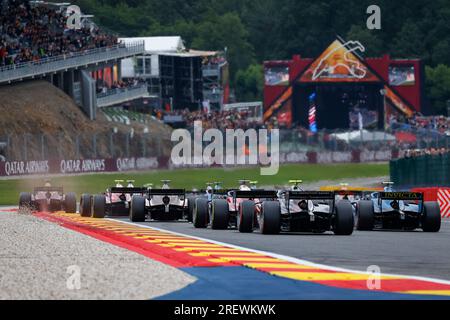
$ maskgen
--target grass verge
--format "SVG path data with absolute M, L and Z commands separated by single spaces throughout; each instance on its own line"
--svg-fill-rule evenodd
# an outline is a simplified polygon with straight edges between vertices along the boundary
M 73 191 L 79 196 L 83 193 L 99 193 L 112 186 L 115 179 L 131 179 L 136 180 L 136 187 L 151 182 L 158 188 L 161 179 L 171 179 L 173 187 L 190 189 L 204 187 L 206 182 L 221 181 L 224 187 L 230 188 L 236 186 L 239 179 L 258 180 L 260 185 L 285 185 L 291 179 L 301 179 L 306 182 L 325 180 L 349 179 L 349 184 L 353 178 L 389 176 L 389 169 L 388 164 L 335 164 L 331 165 L 309 164 L 282 165 L 277 175 L 273 176 L 261 176 L 258 168 L 225 169 L 221 168 L 197 169 L 162 170 L 136 173 L 102 174 L 57 177 L 51 178 L 52 184 L 56 186 L 63 186 L 66 192 Z M 43 178 L 28 178 L 13 180 L 0 180 L 0 205 L 9 205 L 18 203 L 19 193 L 23 191 L 31 191 L 34 186 L 43 185 Z

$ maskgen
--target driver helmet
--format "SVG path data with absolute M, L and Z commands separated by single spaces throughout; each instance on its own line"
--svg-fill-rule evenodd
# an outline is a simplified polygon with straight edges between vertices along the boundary
M 171 180 L 161 180 L 161 181 L 163 184 L 162 189 L 170 189 L 169 185 L 170 181 Z
M 251 188 L 248 186 L 244 184 L 243 184 L 239 186 L 239 190 L 242 191 L 251 191 Z

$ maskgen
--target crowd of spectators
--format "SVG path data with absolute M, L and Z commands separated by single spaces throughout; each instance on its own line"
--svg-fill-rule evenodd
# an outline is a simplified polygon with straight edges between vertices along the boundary
M 202 61 L 202 64 L 205 65 L 221 65 L 227 61 L 225 57 L 221 55 L 215 55 L 217 56 L 204 57 Z
M 66 24 L 67 18 L 63 12 L 41 5 L 32 7 L 28 1 L 18 0 L 0 0 L 0 66 L 9 65 L 33 61 L 39 61 L 40 59 L 62 55 L 70 55 L 76 52 L 81 52 L 91 49 L 111 46 L 117 44 L 117 37 L 103 33 L 94 25 L 85 26 L 77 30 L 67 29 Z
M 105 82 L 101 80 L 97 80 L 96 89 L 97 93 L 100 94 L 106 94 L 112 90 L 116 90 L 115 91 L 123 89 L 131 88 L 139 86 L 144 83 L 145 83 L 145 80 L 138 78 L 126 78 L 128 79 L 123 79 L 118 81 L 114 81 L 111 85 L 109 85 Z
M 450 133 L 450 117 L 446 117 L 442 115 L 425 117 L 418 114 L 415 114 L 413 117 L 407 118 L 391 115 L 389 121 L 389 125 L 392 129 L 396 129 L 410 131 L 431 131 L 436 132 L 442 134 Z
M 157 111 L 156 116 L 162 120 L 165 116 L 181 116 L 187 128 L 193 127 L 195 121 L 202 121 L 202 125 L 204 129 L 215 128 L 220 130 L 233 129 L 241 129 L 246 130 L 251 128 L 255 129 L 264 128 L 273 128 L 275 124 L 265 124 L 260 120 L 254 119 L 250 113 L 245 111 L 240 111 L 234 110 L 226 111 L 212 110 L 208 112 L 202 111 L 191 111 L 187 108 L 182 110 L 170 111 L 163 111 L 161 110 Z
M 429 155 L 430 156 L 438 156 L 449 155 L 450 153 L 450 149 L 448 148 L 429 148 L 425 149 L 409 149 L 404 152 L 404 158 L 412 158 Z

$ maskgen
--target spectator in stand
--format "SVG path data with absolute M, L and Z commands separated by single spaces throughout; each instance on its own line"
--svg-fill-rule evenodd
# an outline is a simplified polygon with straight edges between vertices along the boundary
M 231 129 L 241 129 L 246 130 L 250 128 L 258 129 L 263 127 L 263 123 L 255 120 L 250 120 L 251 116 L 248 111 L 238 111 L 234 110 L 230 111 L 218 111 L 214 110 L 209 112 L 199 111 L 190 111 L 188 109 L 178 110 L 170 112 L 160 111 L 160 119 L 167 115 L 179 115 L 183 117 L 186 122 L 187 127 L 189 128 L 193 127 L 195 121 L 202 121 L 204 129 L 215 128 L 222 130 Z
M 443 134 L 450 133 L 450 117 L 446 117 L 442 115 L 426 117 L 416 114 L 412 117 L 407 119 L 400 116 L 391 115 L 390 118 L 389 124 L 392 129 L 397 129 L 409 131 L 413 131 L 428 130 Z
M 123 89 L 132 88 L 138 86 L 145 83 L 145 80 L 136 78 L 128 78 L 122 80 L 116 81 L 110 86 L 105 82 L 101 80 L 97 80 L 97 93 L 101 93 L 106 94 L 110 91 L 114 91 Z
M 427 149 L 417 149 L 413 150 L 409 149 L 405 151 L 404 156 L 404 158 L 413 158 L 423 156 L 425 155 L 430 156 L 441 156 L 450 155 L 450 149 L 444 148 L 437 149 L 435 148 L 429 148 Z
M 16 64 L 25 62 L 38 61 L 41 59 L 61 55 L 68 55 L 78 52 L 82 52 L 91 49 L 103 47 L 108 47 L 117 44 L 117 37 L 102 33 L 98 28 L 83 27 L 79 30 L 71 30 L 65 29 L 67 18 L 60 12 L 42 5 L 31 7 L 29 1 L 17 0 L 4 0 L 2 8 L 0 12 L 0 66 Z

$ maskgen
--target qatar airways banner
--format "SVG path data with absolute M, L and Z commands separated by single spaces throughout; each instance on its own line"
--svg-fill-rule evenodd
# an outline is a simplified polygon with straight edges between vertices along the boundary
M 133 157 L 129 158 L 118 158 L 78 159 L 30 161 L 12 161 L 0 162 L 0 176 L 23 176 L 53 174 L 79 174 L 90 173 L 142 171 L 160 169 L 219 167 L 219 165 L 210 164 L 196 165 L 194 161 L 192 165 L 178 166 L 174 165 L 168 157 Z M 311 163 L 309 164 L 346 163 L 385 162 L 397 158 L 402 152 L 387 150 L 389 151 L 371 151 L 331 152 L 297 152 L 281 153 L 279 163 Z
M 10 161 L 0 162 L 0 176 L 21 176 L 34 175 L 57 174 L 73 174 L 92 173 L 115 172 L 139 171 L 156 169 L 160 168 L 160 163 L 167 164 L 166 158 L 161 160 L 156 157 L 146 157 L 136 158 L 133 157 L 129 158 L 110 158 L 106 159 L 102 158 L 94 159 L 69 159 L 59 160 L 55 159 L 38 161 Z

